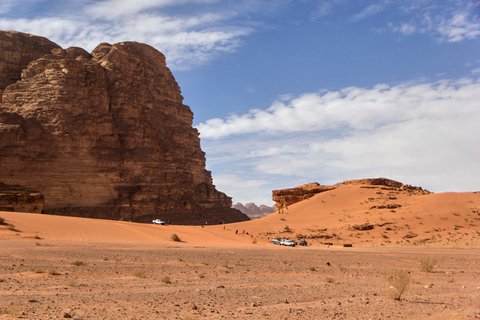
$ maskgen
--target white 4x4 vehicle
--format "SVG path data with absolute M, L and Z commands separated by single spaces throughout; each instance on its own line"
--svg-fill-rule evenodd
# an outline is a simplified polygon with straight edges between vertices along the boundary
M 165 225 L 165 221 L 164 221 L 160 219 L 156 219 L 152 221 L 154 224 Z
M 281 241 L 280 239 L 274 238 L 275 239 L 271 239 L 271 242 L 274 244 L 280 245 Z
M 294 247 L 297 243 L 296 241 L 289 239 L 285 239 L 280 242 L 280 245 L 289 246 L 290 246 Z

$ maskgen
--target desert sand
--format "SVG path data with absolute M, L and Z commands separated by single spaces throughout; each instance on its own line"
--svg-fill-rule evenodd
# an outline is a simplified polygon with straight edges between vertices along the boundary
M 284 210 L 253 221 L 223 225 L 189 226 L 160 225 L 12 212 L 0 212 L 5 221 L 0 227 L 0 319 L 24 318 L 31 319 L 212 319 L 480 319 L 480 234 L 480 193 L 447 193 L 416 195 L 375 187 L 366 188 L 359 185 L 345 185 L 290 206 Z M 403 270 L 410 282 L 400 301 L 391 298 L 395 291 L 387 277 L 396 270 Z M 306 247 L 286 247 L 274 245 L 269 241 L 274 237 L 306 238 L 309 243 Z M 433 266 L 429 273 L 421 270 L 421 260 Z M 171 241 L 172 234 L 178 235 L 181 242 Z

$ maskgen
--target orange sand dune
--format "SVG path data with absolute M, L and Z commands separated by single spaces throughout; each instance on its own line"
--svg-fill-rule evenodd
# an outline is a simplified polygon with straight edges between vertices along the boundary
M 183 242 L 202 244 L 214 244 L 241 245 L 252 241 L 246 237 L 236 237 L 227 224 L 225 230 L 219 225 L 202 228 L 201 226 L 163 226 L 151 224 L 145 224 L 122 221 L 118 221 L 60 216 L 27 213 L 7 212 L 0 212 L 0 217 L 6 218 L 6 223 L 13 225 L 15 230 L 9 230 L 7 226 L 0 226 L 0 240 L 17 240 L 22 238 L 29 239 L 41 238 L 45 240 L 60 241 L 118 242 L 166 243 L 171 241 L 171 235 L 175 232 Z
M 480 235 L 477 231 L 480 225 L 480 193 L 445 193 L 420 195 L 389 189 L 381 186 L 341 185 L 336 189 L 322 193 L 293 205 L 284 210 L 256 220 L 225 225 L 202 226 L 162 226 L 121 221 L 116 221 L 12 212 L 0 212 L 0 217 L 5 218 L 7 223 L 13 225 L 15 230 L 9 230 L 7 226 L 0 226 L 0 240 L 41 238 L 47 240 L 64 241 L 171 243 L 171 234 L 176 233 L 184 243 L 197 244 L 245 245 L 254 245 L 270 244 L 269 240 L 274 237 L 287 237 L 298 239 L 304 236 L 311 245 L 322 245 L 326 242 L 340 245 L 349 243 L 358 246 L 382 245 L 386 246 L 413 245 L 444 246 L 480 246 Z M 357 230 L 359 225 L 369 225 L 370 230 Z

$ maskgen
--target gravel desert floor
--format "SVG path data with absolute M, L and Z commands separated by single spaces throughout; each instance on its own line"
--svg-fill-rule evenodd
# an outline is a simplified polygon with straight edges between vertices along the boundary
M 193 226 L 177 225 L 160 225 L 15 212 L 1 212 L 0 235 L 0 319 L 22 318 L 27 319 L 283 319 L 480 319 L 480 193 L 415 194 L 381 186 L 367 186 L 356 184 L 343 184 L 334 190 L 318 194 L 260 219 L 224 225 Z M 288 247 L 273 245 L 270 240 L 275 237 L 280 238 L 306 239 L 309 245 L 305 247 Z M 182 241 L 171 241 L 174 234 Z
M 346 248 L 339 246 L 282 247 L 273 245 L 222 246 L 181 243 L 120 243 L 33 240 L 3 240 L 0 255 L 0 319 L 20 318 L 31 319 L 316 319 L 471 319 L 480 318 L 480 249 L 397 247 L 360 247 Z M 403 270 L 409 283 L 400 301 L 391 298 L 396 291 L 388 277 L 396 270 Z M 421 261 L 434 268 L 427 273 L 421 269 Z

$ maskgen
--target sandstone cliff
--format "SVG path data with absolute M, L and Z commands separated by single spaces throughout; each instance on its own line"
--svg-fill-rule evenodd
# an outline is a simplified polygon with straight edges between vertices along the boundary
M 123 42 L 112 45 L 104 43 L 97 46 L 91 54 L 80 48 L 71 47 L 65 50 L 44 38 L 16 32 L 0 31 L 0 181 L 7 184 L 20 185 L 38 190 L 45 196 L 44 213 L 74 215 L 88 217 L 144 221 L 159 218 L 182 224 L 194 224 L 222 220 L 229 222 L 248 220 L 246 216 L 231 207 L 231 198 L 216 190 L 211 178 L 211 173 L 205 169 L 205 155 L 200 148 L 199 132 L 192 127 L 193 115 L 189 107 L 183 104 L 180 88 L 166 64 L 164 55 L 148 45 L 134 42 Z
M 383 186 L 387 189 L 394 189 L 400 191 L 406 191 L 407 193 L 418 194 L 428 194 L 430 192 L 421 188 L 403 184 L 400 182 L 384 178 L 377 178 L 375 179 L 369 179 L 351 180 L 340 183 L 336 185 L 328 186 L 323 186 L 316 182 L 303 185 L 293 188 L 277 190 L 272 190 L 272 199 L 276 202 L 275 207 L 277 211 L 280 211 L 288 206 L 303 200 L 309 199 L 316 194 L 332 190 L 338 188 L 340 185 L 357 184 L 363 185 L 364 189 L 370 186 Z

